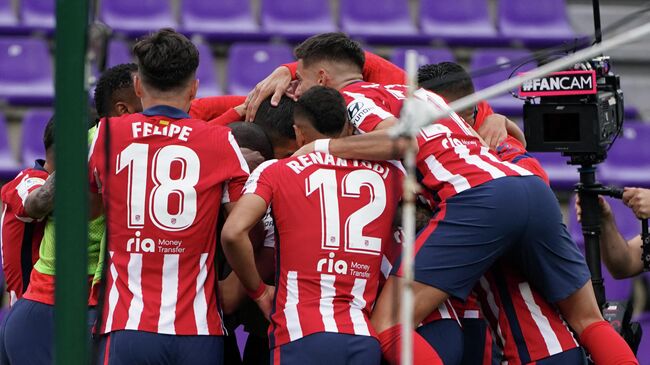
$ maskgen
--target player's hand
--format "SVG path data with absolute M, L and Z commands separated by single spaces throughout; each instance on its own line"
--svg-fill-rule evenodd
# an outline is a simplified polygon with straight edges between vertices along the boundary
M 504 141 L 507 136 L 507 130 L 506 125 L 507 119 L 505 116 L 498 114 L 492 114 L 487 117 L 477 132 L 485 141 L 488 144 L 489 148 L 494 150 Z
M 243 156 L 246 161 L 250 171 L 252 172 L 254 170 L 263 162 L 265 161 L 264 157 L 259 153 L 261 152 L 256 151 L 246 148 L 241 148 L 241 151 Z
M 623 201 L 626 205 L 632 209 L 637 218 L 642 219 L 646 219 L 650 218 L 650 190 L 641 188 L 633 188 L 625 187 L 623 195 Z
M 314 152 L 314 147 L 315 143 L 313 142 L 309 143 L 304 145 L 293 154 L 292 157 L 304 155 Z
M 601 213 L 601 220 L 607 220 L 612 218 L 612 213 L 611 208 L 608 202 L 601 196 L 598 197 Z M 581 214 L 582 208 L 581 210 L 580 200 L 579 196 L 576 196 L 575 207 L 578 222 L 581 222 Z
M 238 113 L 240 117 L 243 117 L 245 115 L 246 111 L 246 103 L 244 103 L 234 107 L 233 109 Z
M 288 91 L 291 84 L 292 78 L 290 70 L 284 66 L 280 66 L 274 70 L 271 74 L 257 84 L 253 90 L 248 95 L 246 101 L 246 121 L 252 122 L 261 103 L 268 97 L 272 95 L 271 104 L 273 106 L 277 106 L 282 96 Z
M 263 294 L 258 298 L 255 301 L 260 308 L 266 319 L 270 321 L 270 316 L 272 309 L 275 290 L 274 286 L 267 285 Z

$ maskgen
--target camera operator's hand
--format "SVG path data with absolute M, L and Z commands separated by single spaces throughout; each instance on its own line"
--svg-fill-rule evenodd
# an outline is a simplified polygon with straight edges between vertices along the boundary
M 507 124 L 507 119 L 505 116 L 498 114 L 493 114 L 486 117 L 485 120 L 478 130 L 477 132 L 485 141 L 488 144 L 489 148 L 494 150 L 504 141 L 508 134 L 506 126 Z
M 611 208 L 608 202 L 600 195 L 598 198 L 601 209 L 601 220 L 604 221 L 612 219 L 613 217 Z M 581 215 L 582 209 L 580 204 L 580 200 L 579 196 L 576 196 L 575 207 L 577 219 L 578 222 L 581 222 Z
M 640 219 L 646 219 L 650 218 L 650 190 L 641 188 L 633 188 L 625 187 L 623 195 L 623 201 L 628 207 L 632 209 L 636 216 Z

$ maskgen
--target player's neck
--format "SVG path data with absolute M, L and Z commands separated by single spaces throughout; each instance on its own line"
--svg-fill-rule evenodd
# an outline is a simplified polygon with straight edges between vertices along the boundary
M 155 106 L 162 105 L 173 107 L 181 110 L 185 112 L 188 112 L 191 102 L 188 100 L 180 100 L 177 98 L 157 98 L 149 96 L 143 96 L 141 100 L 142 104 L 144 110 Z
M 44 170 L 48 172 L 48 174 L 52 174 L 54 171 L 54 170 L 53 166 L 49 163 L 49 159 L 47 159 L 44 164 L 43 167 Z
M 350 74 L 345 74 L 338 78 L 337 79 L 334 83 L 333 87 L 338 90 L 340 90 L 345 87 L 353 83 L 363 81 L 363 77 L 362 74 L 358 73 L 348 73 Z

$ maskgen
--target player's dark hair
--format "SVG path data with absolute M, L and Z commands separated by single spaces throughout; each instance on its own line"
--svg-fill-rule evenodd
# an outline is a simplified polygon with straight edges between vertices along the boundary
M 199 52 L 196 46 L 187 38 L 183 35 L 170 28 L 164 28 L 135 43 L 132 51 L 136 57 L 143 82 L 161 91 L 167 91 L 180 88 L 186 85 L 189 80 L 194 77 L 199 63 Z
M 45 151 L 47 151 L 54 145 L 55 141 L 54 142 L 55 134 L 55 121 L 54 114 L 48 121 L 45 128 L 43 136 L 43 141 L 45 149 Z
M 126 64 L 119 64 L 104 71 L 98 81 L 94 93 L 94 100 L 97 113 L 100 118 L 107 117 L 109 114 L 113 104 L 116 100 L 116 95 L 119 91 L 127 89 L 133 89 L 133 81 L 132 74 L 138 71 L 138 66 L 133 63 L 128 63 Z
M 419 86 L 442 96 L 462 97 L 474 93 L 474 86 L 471 77 L 461 65 L 453 62 L 440 62 L 442 63 L 424 65 L 418 69 L 418 82 Z
M 296 102 L 292 99 L 283 95 L 276 107 L 271 105 L 271 97 L 264 100 L 260 105 L 254 119 L 254 123 L 262 128 L 274 145 L 286 139 L 295 140 L 296 136 L 293 127 L 293 114 L 294 106 Z
M 360 73 L 363 68 L 365 61 L 365 54 L 359 43 L 349 38 L 345 33 L 336 32 L 326 33 L 313 36 L 309 38 L 295 48 L 294 54 L 297 59 L 301 59 L 306 66 L 314 62 L 323 61 L 345 62 L 357 67 Z
M 294 111 L 295 117 L 301 117 L 309 120 L 313 127 L 322 134 L 332 137 L 338 137 L 341 133 L 347 122 L 347 115 L 345 102 L 341 94 L 335 89 L 322 86 L 314 86 L 305 92 L 299 99 L 295 106 Z
M 238 144 L 242 148 L 247 148 L 258 152 L 267 160 L 272 159 L 274 155 L 271 143 L 268 137 L 262 128 L 256 124 L 244 122 L 236 122 L 228 125 L 231 129 L 233 135 Z

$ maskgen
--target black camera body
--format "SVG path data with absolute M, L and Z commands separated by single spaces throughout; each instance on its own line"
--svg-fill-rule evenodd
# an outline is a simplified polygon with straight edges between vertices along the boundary
M 561 152 L 565 155 L 591 155 L 594 162 L 601 162 L 606 156 L 606 152 L 615 139 L 622 126 L 624 113 L 623 108 L 623 93 L 620 87 L 620 79 L 610 71 L 609 58 L 599 57 L 581 65 L 581 69 L 554 73 L 539 79 L 535 79 L 523 84 L 519 94 L 527 98 L 524 108 L 524 130 L 527 142 L 527 150 L 537 152 Z M 540 103 L 533 103 L 537 97 Z

